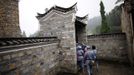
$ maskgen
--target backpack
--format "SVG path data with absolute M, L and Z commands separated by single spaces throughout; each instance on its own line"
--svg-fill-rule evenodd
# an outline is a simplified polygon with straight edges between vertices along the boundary
M 80 50 L 77 51 L 77 56 L 84 56 L 84 52 L 82 49 Z

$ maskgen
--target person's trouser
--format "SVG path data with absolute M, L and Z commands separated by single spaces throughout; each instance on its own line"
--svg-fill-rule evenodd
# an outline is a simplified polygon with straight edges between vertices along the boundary
M 88 75 L 92 75 L 93 73 L 92 65 L 87 65 L 87 69 Z
M 92 65 L 88 64 L 87 67 L 87 69 L 88 75 L 93 75 L 93 70 Z
M 78 65 L 80 68 L 80 70 L 83 70 L 84 66 L 84 63 L 82 59 L 81 61 L 77 61 Z

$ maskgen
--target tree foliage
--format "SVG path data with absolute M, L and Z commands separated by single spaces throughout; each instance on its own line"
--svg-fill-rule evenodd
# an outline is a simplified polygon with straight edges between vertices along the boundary
M 24 30 L 22 33 L 23 38 L 24 37 L 26 37 L 26 34 Z
M 93 30 L 93 34 L 100 34 L 101 25 L 100 25 L 96 26 L 97 27 Z
M 123 5 L 118 5 L 120 6 L 117 6 L 108 13 L 106 14 L 106 18 L 107 24 L 110 30 L 109 32 L 112 33 L 117 33 L 122 32 L 121 29 L 121 10 L 122 12 L 121 7 Z M 95 19 L 100 17 L 96 17 L 90 20 L 89 21 L 89 30 L 93 29 L 92 30 L 92 34 L 100 34 L 101 32 L 100 33 L 101 27 L 101 16 L 100 19 Z M 104 10 L 103 12 L 104 15 Z M 104 7 L 102 8 L 104 9 Z M 94 25 L 94 29 L 93 27 Z
M 101 0 L 100 5 L 100 11 L 102 22 L 101 20 L 101 25 L 100 32 L 103 33 L 109 33 L 110 32 L 110 28 L 107 23 L 107 20 L 105 14 L 105 8 L 103 2 Z
M 101 22 L 101 16 L 98 16 L 94 17 L 88 20 L 87 31 L 89 34 L 89 35 L 93 34 L 99 34 L 100 32 L 100 30 L 101 29 L 95 28 L 99 26 L 100 28 Z M 98 29 L 98 30 L 97 31 L 97 29 Z M 99 33 L 98 33 L 98 32 L 99 32 Z
M 121 32 L 121 6 L 116 6 L 113 10 L 106 15 L 108 25 L 110 28 L 110 32 L 114 33 Z

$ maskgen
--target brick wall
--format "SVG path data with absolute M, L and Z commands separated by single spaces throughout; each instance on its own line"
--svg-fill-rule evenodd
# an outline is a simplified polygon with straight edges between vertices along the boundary
M 127 47 L 126 38 L 125 34 L 121 33 L 117 34 L 119 33 L 115 34 L 110 34 L 96 35 L 92 35 L 87 37 L 88 44 L 87 42 L 87 44 L 91 46 L 91 45 L 95 45 L 97 47 L 98 53 L 97 52 L 98 59 L 100 59 L 112 61 L 127 62 L 128 62 L 127 52 L 128 48 Z
M 52 75 L 56 74 L 59 70 L 59 54 L 58 43 L 51 43 L 51 44 L 35 46 L 19 48 L 15 49 L 17 48 L 15 48 L 11 50 L 5 51 L 0 52 L 0 75 Z

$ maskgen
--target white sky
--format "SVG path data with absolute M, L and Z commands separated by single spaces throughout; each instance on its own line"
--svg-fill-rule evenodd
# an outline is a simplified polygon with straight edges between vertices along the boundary
M 26 32 L 27 35 L 29 35 L 37 31 L 39 27 L 38 21 L 35 16 L 37 15 L 37 12 L 42 13 L 46 12 L 45 11 L 45 8 L 50 8 L 55 5 L 62 6 L 60 7 L 64 7 L 66 8 L 71 6 L 77 2 L 77 8 L 78 10 L 76 15 L 79 16 L 85 16 L 87 14 L 89 15 L 89 19 L 94 17 L 100 15 L 100 8 L 99 4 L 101 0 L 20 0 L 19 3 L 19 12 L 20 24 L 21 30 Z M 105 8 L 106 13 L 107 12 L 111 11 L 111 9 L 113 9 L 115 5 L 116 0 L 102 0 L 104 4 Z

